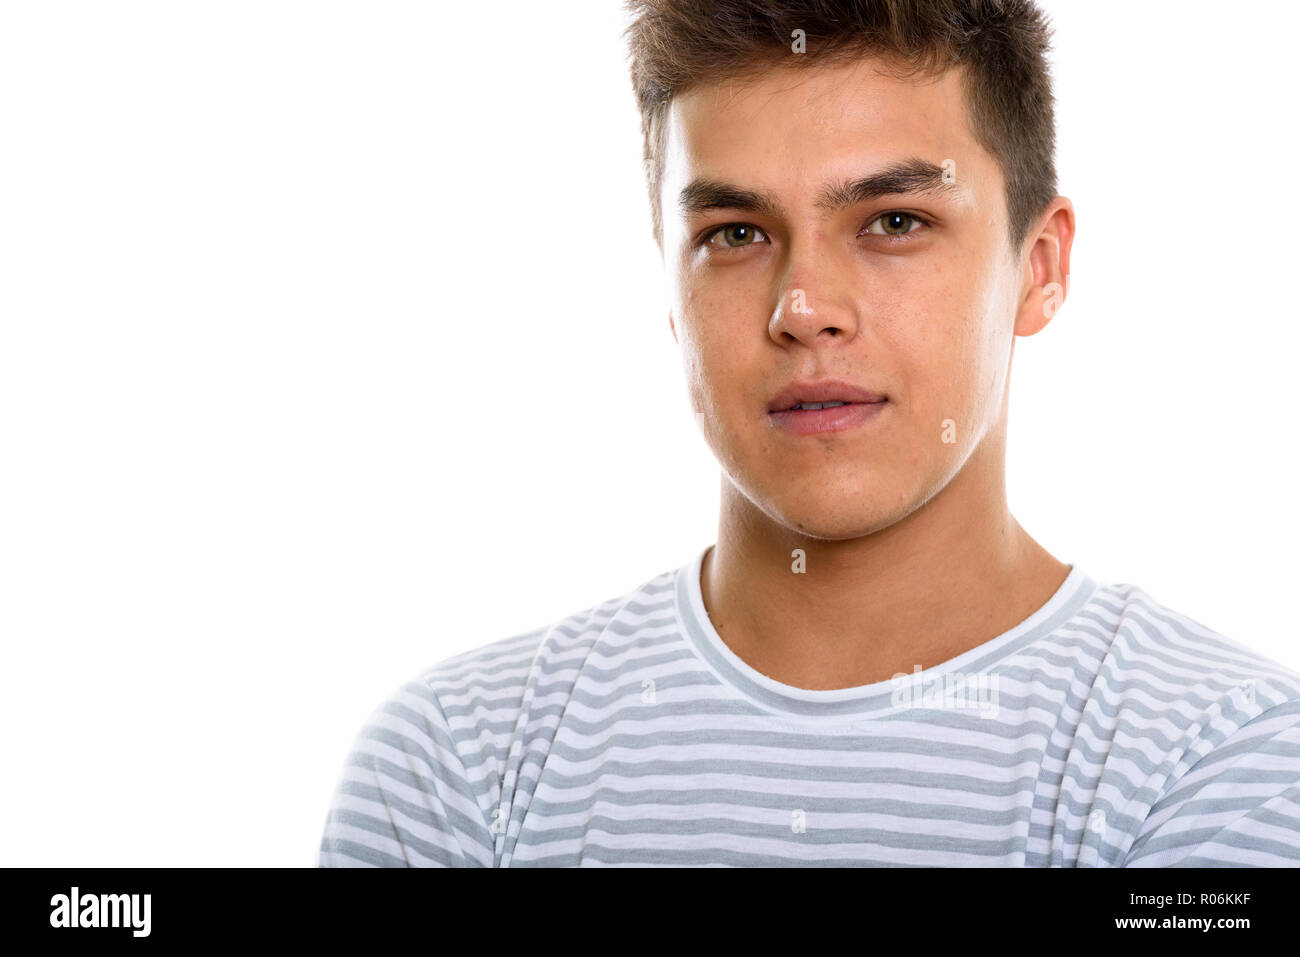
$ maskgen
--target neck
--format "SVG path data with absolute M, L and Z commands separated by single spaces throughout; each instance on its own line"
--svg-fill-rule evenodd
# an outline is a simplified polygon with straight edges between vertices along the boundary
M 1061 585 L 1070 570 L 1031 538 L 1008 511 L 1005 495 L 1002 442 L 990 436 L 941 491 L 903 518 L 871 534 L 843 540 L 813 539 L 770 519 L 723 476 L 718 541 L 705 557 L 701 575 L 702 594 L 711 622 L 730 649 L 758 671 L 785 684 L 814 691 L 853 687 L 940 664 L 1009 630 L 1039 609 Z M 795 549 L 803 549 L 803 573 L 797 572 Z

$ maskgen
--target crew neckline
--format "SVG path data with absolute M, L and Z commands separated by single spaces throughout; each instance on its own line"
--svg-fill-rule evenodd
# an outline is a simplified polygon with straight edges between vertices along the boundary
M 702 563 L 712 544 L 701 549 L 691 562 L 677 569 L 674 591 L 674 605 L 683 633 L 704 664 L 724 683 L 766 711 L 808 721 L 825 720 L 839 725 L 855 718 L 872 717 L 910 706 L 897 703 L 896 692 L 905 683 L 893 678 L 854 687 L 829 690 L 804 689 L 779 682 L 759 672 L 734 653 L 721 638 L 707 614 L 703 600 L 701 582 Z M 1092 596 L 1098 584 L 1075 563 L 1070 563 L 1067 577 L 1052 596 L 1030 616 L 1003 633 L 931 668 L 913 672 L 909 677 L 916 684 L 957 671 L 969 674 L 987 674 L 993 667 L 1031 643 L 1053 632 L 1076 614 Z

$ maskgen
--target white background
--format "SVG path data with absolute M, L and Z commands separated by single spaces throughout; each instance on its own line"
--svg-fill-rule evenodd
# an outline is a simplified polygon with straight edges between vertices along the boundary
M 686 562 L 715 536 L 718 470 L 690 415 L 646 205 L 639 129 L 615 1 L 520 2 L 490 23 L 432 2 L 43 2 L 0 3 L 0 744 L 0 864 L 47 865 L 313 865 L 329 799 L 352 736 L 381 698 L 444 657 L 551 622 Z M 1218 3 L 1046 2 L 1055 22 L 1060 184 L 1079 215 L 1069 299 L 1044 333 L 1017 343 L 1007 481 L 1013 514 L 1050 551 L 1100 580 L 1135 582 L 1159 601 L 1296 668 L 1300 663 L 1295 620 L 1297 257 L 1294 6 L 1256 2 L 1225 18 Z

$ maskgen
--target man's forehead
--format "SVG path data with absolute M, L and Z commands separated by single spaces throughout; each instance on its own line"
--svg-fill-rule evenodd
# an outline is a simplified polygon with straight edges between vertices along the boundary
M 962 81 L 964 67 L 955 67 L 938 74 L 901 77 L 883 61 L 866 58 L 838 64 L 817 64 L 799 67 L 776 65 L 763 74 L 745 78 L 727 78 L 694 85 L 680 92 L 672 101 L 669 115 L 693 129 L 698 126 L 751 127 L 756 124 L 800 124 L 809 129 L 839 129 L 849 126 L 867 127 L 885 123 L 924 126 L 954 122 L 964 126 L 965 108 Z
M 778 68 L 756 79 L 713 82 L 688 89 L 673 100 L 665 129 L 665 185 L 675 184 L 675 190 L 700 179 L 741 184 L 760 190 L 779 191 L 803 183 L 821 195 L 824 182 L 846 180 L 914 160 L 988 170 L 985 159 L 970 133 L 960 72 L 953 68 L 940 75 L 899 79 L 871 60 L 832 66 L 812 66 L 799 69 Z M 662 197 L 666 206 L 677 199 L 667 190 Z
M 677 95 L 668 110 L 665 144 L 669 159 L 707 165 L 716 159 L 735 160 L 736 152 L 763 151 L 754 161 L 795 161 L 855 148 L 881 156 L 944 156 L 972 145 L 959 71 L 953 68 L 936 77 L 897 78 L 885 71 L 878 61 L 861 60 L 833 66 L 808 66 L 798 69 L 776 68 L 756 79 L 727 79 L 691 87 Z

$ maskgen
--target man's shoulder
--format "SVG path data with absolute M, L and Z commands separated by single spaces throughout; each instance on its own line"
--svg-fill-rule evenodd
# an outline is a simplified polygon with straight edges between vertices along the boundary
M 1294 864 L 1300 852 L 1300 807 L 1294 799 L 1300 786 L 1300 673 L 1262 653 L 1248 641 L 1224 634 L 1167 605 L 1133 584 L 1099 585 L 1081 615 L 1081 628 L 1106 637 L 1107 646 L 1089 696 L 1090 723 L 1105 731 L 1111 743 L 1102 778 L 1113 785 L 1115 822 L 1123 822 L 1131 843 L 1117 847 L 1118 861 L 1130 866 Z
M 386 695 L 356 736 L 340 777 L 321 843 L 321 866 L 428 864 L 494 864 L 497 815 L 511 786 L 521 787 L 519 762 L 545 752 L 554 728 L 569 705 L 576 674 L 594 669 L 617 675 L 619 650 L 650 635 L 669 636 L 674 630 L 673 571 L 658 574 L 625 593 L 594 604 L 543 626 L 484 644 L 443 659 Z
M 535 628 L 477 646 L 444 659 L 425 669 L 414 682 L 442 705 L 445 714 L 492 711 L 507 707 L 519 707 L 528 688 L 554 689 L 558 684 L 572 681 L 584 664 L 600 668 L 602 655 L 617 654 L 617 649 L 655 630 L 666 637 L 675 634 L 676 618 L 672 600 L 676 568 L 643 580 L 634 587 Z M 605 646 L 598 652 L 595 645 L 603 642 Z
M 1248 710 L 1260 710 L 1300 698 L 1300 672 L 1260 652 L 1248 638 L 1227 635 L 1200 622 L 1197 618 L 1168 606 L 1138 586 L 1128 583 L 1100 584 L 1080 615 L 1109 637 L 1109 650 L 1103 665 L 1112 686 L 1124 686 L 1159 698 L 1178 697 L 1208 702 L 1229 695 L 1241 698 Z
M 1208 627 L 1189 614 L 1170 607 L 1134 584 L 1099 584 L 1071 627 L 1061 630 L 1060 640 L 1077 642 L 1083 704 L 1079 722 L 1088 729 L 1086 762 L 1102 761 L 1102 781 L 1115 781 L 1124 791 L 1154 799 L 1169 793 L 1191 768 L 1213 766 L 1221 753 L 1247 747 L 1269 747 L 1256 732 L 1265 725 L 1274 734 L 1289 723 L 1300 734 L 1300 673 L 1261 652 L 1250 643 Z

